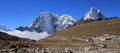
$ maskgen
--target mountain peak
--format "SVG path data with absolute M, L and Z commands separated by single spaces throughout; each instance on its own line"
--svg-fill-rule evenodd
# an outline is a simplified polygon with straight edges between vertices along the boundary
M 96 9 L 97 11 L 97 8 L 93 7 L 90 8 L 91 10 Z
M 72 16 L 65 14 L 64 14 L 58 18 L 58 20 L 57 24 L 60 25 L 55 29 L 58 31 L 59 31 L 68 27 L 72 26 L 75 22 L 75 21 Z
M 105 20 L 106 19 L 100 11 L 101 10 L 99 10 L 94 7 L 90 8 L 90 9 L 81 19 L 77 21 L 74 25 L 77 25 L 87 23 L 94 21 L 101 20 Z
M 54 14 L 48 11 L 44 11 L 39 14 L 41 15 L 52 14 Z
M 41 12 L 40 15 L 35 19 L 37 20 L 34 20 L 32 24 L 29 25 L 29 28 L 38 28 L 42 30 L 42 31 L 46 31 L 46 32 L 50 33 L 54 32 L 56 26 L 55 22 L 57 22 L 57 20 L 58 16 L 55 14 L 51 13 L 47 11 L 43 11 L 45 12 Z
M 104 19 L 105 18 L 100 11 L 101 10 L 99 10 L 94 7 L 92 7 L 85 15 L 83 18 L 83 20 L 95 20 Z M 101 15 L 100 16 L 100 14 L 101 14 Z
M 71 20 L 75 21 L 72 16 L 71 16 L 67 14 L 63 14 L 60 18 L 60 19 L 64 19 L 62 18 Z

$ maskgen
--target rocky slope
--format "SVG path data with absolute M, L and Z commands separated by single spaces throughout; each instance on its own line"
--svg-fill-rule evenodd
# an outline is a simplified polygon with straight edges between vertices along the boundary
M 25 39 L 27 38 L 22 38 L 15 36 L 7 34 L 3 32 L 0 32 L 0 48 L 8 48 L 20 46 L 24 46 L 26 45 L 23 45 L 27 43 L 27 45 L 25 46 L 29 45 L 31 44 L 28 44 L 28 43 L 35 42 L 35 40 Z

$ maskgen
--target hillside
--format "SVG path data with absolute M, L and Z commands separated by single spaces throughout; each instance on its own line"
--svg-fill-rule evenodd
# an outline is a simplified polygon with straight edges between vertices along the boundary
M 28 43 L 33 42 L 34 42 L 34 40 L 26 39 L 27 38 L 22 38 L 11 35 L 1 32 L 0 33 L 0 48 L 8 48 L 20 46 L 18 47 L 22 46 L 26 46 L 24 45 L 28 46 Z
M 113 19 L 100 21 L 96 21 L 84 24 L 79 24 L 81 25 L 74 26 L 70 28 L 65 29 L 57 32 L 48 37 L 44 39 L 39 41 L 38 44 L 49 45 L 61 45 L 59 44 L 64 45 L 71 45 L 71 43 L 75 45 L 75 43 L 79 43 L 82 44 L 81 41 L 77 40 L 77 39 L 88 36 L 102 36 L 103 34 L 107 34 L 120 35 L 120 20 L 118 17 L 117 19 Z

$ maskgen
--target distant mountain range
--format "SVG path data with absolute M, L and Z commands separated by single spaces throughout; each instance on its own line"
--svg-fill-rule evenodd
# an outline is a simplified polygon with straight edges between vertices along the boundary
M 53 13 L 47 12 L 40 12 L 42 13 L 38 16 L 36 18 L 30 25 L 25 27 L 21 26 L 17 28 L 16 29 L 16 30 L 23 31 L 38 32 L 36 33 L 46 32 L 50 34 L 52 34 L 57 31 L 59 31 L 66 28 L 77 25 L 87 23 L 94 21 L 107 20 L 107 18 L 103 15 L 101 11 L 93 7 L 81 18 L 81 19 L 76 22 L 73 18 L 72 16 L 65 14 L 61 16 L 59 16 Z
M 10 29 L 4 26 L 0 26 L 0 31 L 4 32 L 8 31 L 12 31 Z
M 63 16 L 58 16 L 55 14 L 48 12 L 43 12 L 33 21 L 34 22 L 29 25 L 30 26 L 25 27 L 21 26 L 17 28 L 16 29 L 16 30 L 23 31 L 37 32 L 39 33 L 42 32 L 46 32 L 50 34 L 54 33 L 55 32 L 66 28 L 72 26 L 75 22 L 76 21 L 72 18 L 73 17 L 66 14 L 62 15 Z

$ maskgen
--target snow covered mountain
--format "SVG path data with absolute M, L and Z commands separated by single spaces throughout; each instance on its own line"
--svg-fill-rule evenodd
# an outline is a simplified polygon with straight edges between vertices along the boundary
M 65 14 L 66 15 L 60 16 L 60 17 L 55 14 L 48 12 L 42 12 L 30 25 L 26 27 L 22 27 L 22 26 L 18 28 L 16 28 L 16 30 L 25 31 L 36 32 L 41 33 L 42 32 L 46 32 L 50 34 L 54 33 L 55 32 L 66 28 L 74 24 L 75 23 L 74 19 L 70 16 Z
M 83 16 L 80 20 L 75 23 L 75 25 L 78 25 L 82 23 L 88 23 L 94 21 L 105 20 L 106 18 L 107 17 L 103 16 L 104 15 L 100 12 L 101 11 L 93 7 L 84 15 L 86 16 Z
M 11 31 L 11 30 L 4 26 L 0 26 L 0 31 L 3 32 Z
M 51 33 L 55 32 L 55 30 L 57 26 L 58 16 L 55 14 L 47 12 L 43 12 L 40 14 L 41 15 L 37 17 L 35 21 L 32 21 L 34 22 L 27 27 L 31 28 L 35 28 L 39 29 L 43 31 L 45 31 L 49 33 Z
M 26 27 L 22 27 L 22 26 L 16 29 L 16 30 L 25 31 L 38 32 L 38 33 L 46 31 L 45 32 L 51 33 L 55 32 L 57 26 L 56 22 L 57 24 L 58 16 L 57 15 L 52 13 L 47 12 L 43 12 L 37 17 L 36 18 L 32 23 L 31 25 L 30 23 L 30 25 Z
M 87 12 L 89 13 L 85 13 L 87 14 L 81 19 L 86 20 L 100 20 L 105 19 L 105 18 L 100 11 L 100 10 L 97 9 L 93 7 Z
M 57 26 L 56 30 L 59 31 L 68 27 L 72 26 L 75 22 L 76 21 L 72 18 L 73 17 L 66 14 L 65 14 L 61 16 L 60 16 L 58 20 L 58 28 Z

